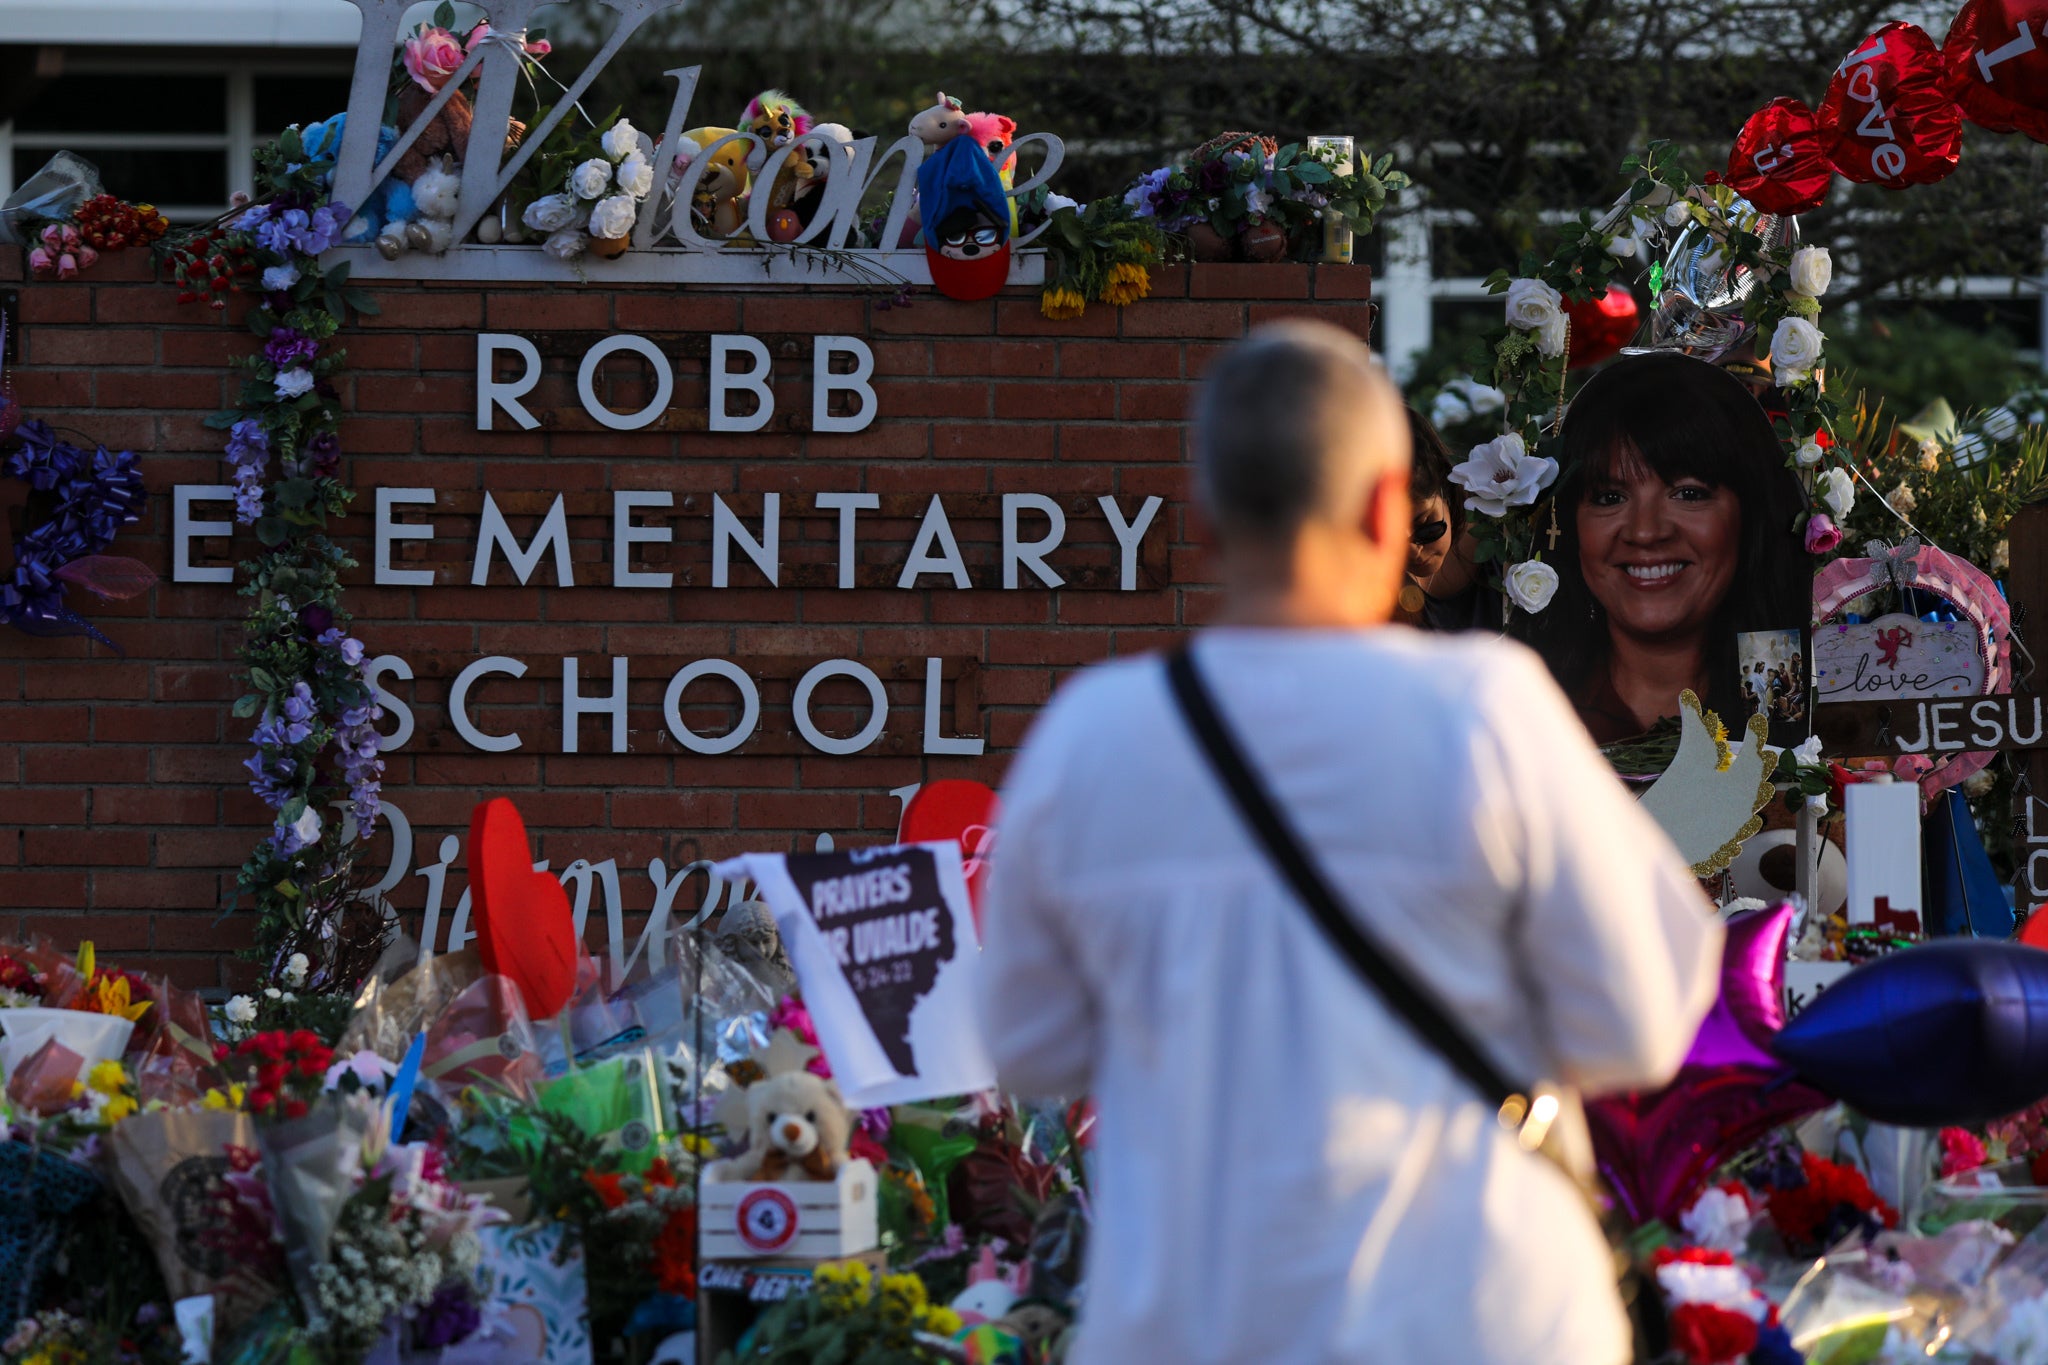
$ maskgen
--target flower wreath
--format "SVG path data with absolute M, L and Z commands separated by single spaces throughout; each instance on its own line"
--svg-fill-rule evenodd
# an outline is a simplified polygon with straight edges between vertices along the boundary
M 157 580 L 154 572 L 135 558 L 105 554 L 121 526 L 138 521 L 145 493 L 136 455 L 129 451 L 111 452 L 102 444 L 89 451 L 63 440 L 46 423 L 30 420 L 21 422 L 4 465 L 6 475 L 28 485 L 24 532 L 13 540 L 12 574 L 0 582 L 0 622 L 35 636 L 83 634 L 119 652 L 114 643 L 65 603 L 66 587 L 76 584 L 104 599 L 126 599 L 144 591 Z M 15 405 L 0 398 L 0 426 Z M 0 447 L 8 444 L 9 436 L 0 430 Z
M 1677 348 L 1688 324 L 1704 315 L 1726 324 L 1739 303 L 1741 332 L 1768 337 L 1774 380 L 1787 405 L 1772 421 L 1809 502 L 1797 525 L 1809 553 L 1824 554 L 1841 543 L 1836 523 L 1854 504 L 1854 471 L 1831 453 L 1837 409 L 1818 379 L 1824 337 L 1816 324 L 1832 268 L 1825 248 L 1797 247 L 1787 220 L 1761 214 L 1714 173 L 1695 181 L 1667 142 L 1655 142 L 1621 169 L 1633 178 L 1628 190 L 1597 221 L 1588 213 L 1563 228 L 1551 258 L 1525 254 L 1517 276 L 1498 270 L 1487 281 L 1489 292 L 1505 295 L 1506 327 L 1489 342 L 1495 387 L 1505 395 L 1502 435 L 1477 447 L 1449 476 L 1467 494 L 1468 527 L 1477 542 L 1476 556 L 1506 600 L 1506 611 L 1542 612 L 1559 582 L 1537 542 L 1554 518 L 1554 500 L 1543 497 L 1558 475 L 1571 329 L 1576 318 L 1590 317 L 1618 272 L 1669 242 L 1670 251 L 1646 272 L 1657 318 L 1679 331 L 1663 348 Z

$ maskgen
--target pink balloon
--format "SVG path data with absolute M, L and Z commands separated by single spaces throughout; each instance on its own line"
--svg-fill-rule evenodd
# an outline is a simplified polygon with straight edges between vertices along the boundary
M 1719 997 L 1703 1024 L 1677 1077 L 1662 1090 L 1589 1098 L 1585 1104 L 1599 1168 L 1625 1213 L 1634 1221 L 1674 1220 L 1697 1196 L 1717 1168 L 1774 1129 L 1824 1108 L 1828 1098 L 1792 1079 L 1793 1072 L 1764 1050 L 1783 1023 L 1783 963 L 1794 910 L 1789 904 L 1736 916 L 1727 927 Z

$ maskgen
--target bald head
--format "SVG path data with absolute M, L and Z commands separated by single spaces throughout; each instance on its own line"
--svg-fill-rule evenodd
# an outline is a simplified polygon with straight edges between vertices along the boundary
M 1195 436 L 1199 491 L 1211 519 L 1225 539 L 1286 545 L 1311 521 L 1357 527 L 1372 487 L 1390 475 L 1406 480 L 1410 454 L 1402 399 L 1364 344 L 1350 334 L 1322 322 L 1292 321 L 1260 327 L 1217 359 L 1200 395 Z

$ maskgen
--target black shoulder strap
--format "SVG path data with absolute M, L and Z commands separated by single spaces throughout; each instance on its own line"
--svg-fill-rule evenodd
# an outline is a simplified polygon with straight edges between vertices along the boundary
M 1489 1101 L 1504 1106 L 1520 1092 L 1407 970 L 1383 954 L 1342 907 L 1267 794 L 1214 705 L 1185 644 L 1168 657 L 1169 682 L 1183 716 L 1242 815 L 1331 944 L 1427 1044 L 1433 1047 Z

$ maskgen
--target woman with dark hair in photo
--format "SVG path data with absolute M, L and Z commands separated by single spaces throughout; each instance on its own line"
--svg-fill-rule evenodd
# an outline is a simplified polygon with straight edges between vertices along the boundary
M 1471 536 L 1462 530 L 1464 520 L 1462 490 L 1449 481 L 1450 470 L 1458 463 L 1441 434 L 1428 419 L 1408 405 L 1406 412 L 1411 440 L 1411 539 L 1408 568 L 1393 619 L 1431 631 L 1500 629 L 1499 597 L 1478 585 Z
M 1556 548 L 1545 557 L 1559 571 L 1559 589 L 1544 612 L 1516 617 L 1518 629 L 1541 654 L 1598 743 L 1638 736 L 1679 711 L 1678 694 L 1689 689 L 1723 718 L 1745 717 L 1756 708 L 1743 693 L 1737 654 L 1737 633 L 1804 627 L 1811 613 L 1811 569 L 1795 525 L 1805 497 L 1763 409 L 1742 382 L 1714 365 L 1676 353 L 1624 357 L 1589 381 L 1566 412 L 1555 508 Z

